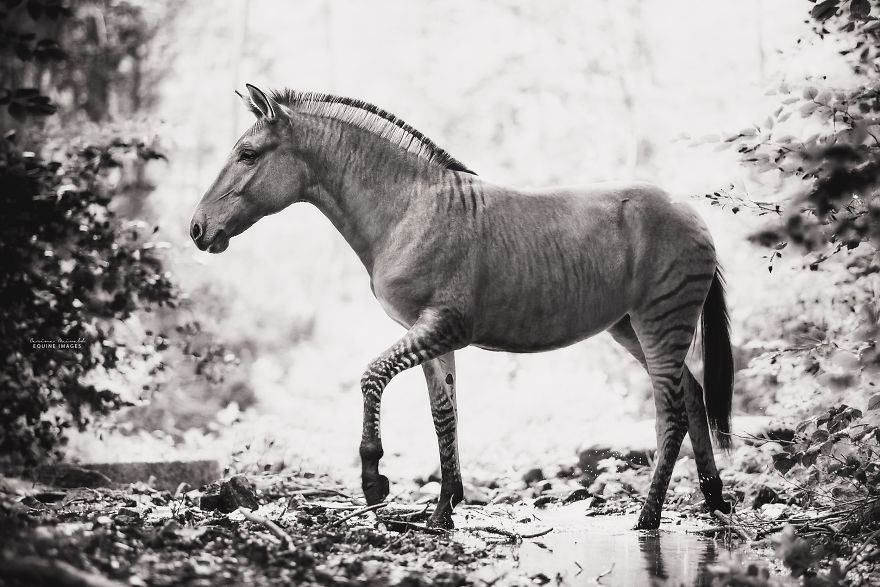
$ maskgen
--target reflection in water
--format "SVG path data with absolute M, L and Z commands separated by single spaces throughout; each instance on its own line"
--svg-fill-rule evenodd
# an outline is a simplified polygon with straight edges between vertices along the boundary
M 717 541 L 686 534 L 683 541 L 681 535 L 661 531 L 640 533 L 638 538 L 640 550 L 644 560 L 644 568 L 650 577 L 662 580 L 670 579 L 666 566 L 666 558 L 674 568 L 672 584 L 703 586 L 711 585 L 711 578 L 707 567 L 718 559 Z M 692 567 L 697 572 L 691 576 Z
M 541 523 L 554 527 L 554 531 L 538 539 L 525 541 L 511 553 L 518 561 L 518 571 L 532 577 L 540 572 L 555 582 L 557 576 L 563 585 L 597 585 L 596 577 L 611 570 L 601 578 L 600 584 L 607 586 L 632 586 L 651 585 L 653 580 L 670 585 L 707 586 L 712 583 L 706 567 L 717 560 L 719 553 L 727 550 L 723 543 L 685 531 L 686 525 L 664 525 L 659 531 L 643 532 L 631 530 L 636 521 L 635 516 L 612 516 L 588 517 L 576 508 L 565 507 L 554 511 L 541 511 Z

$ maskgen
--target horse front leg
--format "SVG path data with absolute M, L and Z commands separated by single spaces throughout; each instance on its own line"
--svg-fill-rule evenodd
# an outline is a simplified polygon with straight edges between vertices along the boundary
M 425 362 L 422 366 L 427 382 L 433 421 L 438 440 L 441 472 L 441 490 L 438 504 L 428 522 L 428 526 L 449 529 L 454 527 L 451 515 L 454 507 L 463 499 L 463 490 L 459 458 L 457 434 L 457 407 L 455 393 L 456 379 L 454 353 L 449 353 L 431 361 Z
M 432 308 L 424 311 L 418 320 L 400 340 L 371 363 L 360 380 L 364 403 L 363 428 L 360 450 L 362 465 L 362 488 L 368 504 L 372 505 L 383 501 L 389 493 L 389 483 L 387 477 L 379 473 L 378 464 L 384 453 L 381 441 L 380 426 L 381 396 L 386 386 L 394 376 L 406 369 L 414 367 L 463 347 L 469 343 L 466 324 L 461 312 L 448 308 Z

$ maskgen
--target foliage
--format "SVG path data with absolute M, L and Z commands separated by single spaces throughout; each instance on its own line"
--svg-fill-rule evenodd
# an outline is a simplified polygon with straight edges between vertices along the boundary
M 74 120 L 103 121 L 113 115 L 130 115 L 153 104 L 156 78 L 161 71 L 147 63 L 147 50 L 156 35 L 159 19 L 148 20 L 144 14 L 146 8 L 137 3 L 102 0 L 79 2 L 69 7 L 56 0 L 8 0 L 0 5 L 0 51 L 8 57 L 0 61 L 0 103 L 15 121 L 58 113 L 66 124 Z M 67 52 L 61 47 L 76 48 Z
M 36 87 L 31 87 L 37 72 L 67 58 L 67 53 L 62 50 L 57 40 L 49 36 L 57 26 L 58 21 L 70 18 L 72 13 L 69 8 L 62 6 L 59 0 L 33 0 L 24 4 L 15 0 L 7 0 L 0 10 L 0 63 L 3 85 L 0 89 L 0 103 L 14 120 L 21 122 L 30 117 L 46 116 L 56 112 L 57 106 Z
M 106 146 L 92 145 L 71 149 L 61 161 L 46 161 L 33 152 L 21 152 L 8 140 L 0 153 L 0 201 L 5 212 L 0 223 L 0 240 L 6 270 L 0 278 L 0 306 L 3 312 L 1 347 L 7 362 L 1 374 L 3 399 L 0 453 L 16 453 L 28 461 L 36 460 L 45 451 L 51 451 L 65 428 L 89 423 L 89 412 L 104 414 L 124 403 L 116 394 L 87 382 L 86 376 L 94 371 L 119 369 L 130 357 L 126 343 L 116 335 L 115 321 L 126 319 L 139 308 L 156 304 L 173 304 L 176 293 L 149 234 L 128 226 L 109 209 L 111 195 L 104 175 L 107 170 L 120 164 L 120 157 L 131 154 L 146 159 L 162 157 L 142 144 L 117 141 Z
M 57 452 L 71 427 L 83 427 L 139 397 L 136 393 L 119 394 L 113 383 L 121 374 L 129 388 L 140 371 L 144 393 L 158 388 L 169 362 L 181 373 L 187 365 L 200 381 L 213 382 L 221 379 L 236 359 L 222 346 L 205 339 L 196 319 L 178 316 L 178 303 L 184 301 L 165 266 L 168 243 L 159 241 L 158 228 L 125 217 L 143 212 L 142 200 L 153 188 L 144 178 L 147 162 L 165 159 L 151 142 L 105 130 L 92 138 L 70 140 L 52 136 L 39 129 L 46 116 L 60 117 L 66 136 L 82 135 L 82 111 L 94 122 L 138 110 L 152 94 L 144 87 L 146 74 L 140 63 L 154 30 L 136 4 L 101 0 L 79 3 L 70 8 L 55 0 L 6 1 L 0 4 L 0 122 L 15 128 L 0 141 L 0 198 L 4 211 L 0 226 L 0 241 L 6 270 L 0 277 L 0 311 L 2 318 L 0 347 L 6 360 L 0 378 L 3 408 L 0 414 L 0 456 L 31 464 Z M 165 308 L 152 320 L 142 315 L 156 308 Z
M 765 335 L 764 353 L 753 359 L 742 374 L 746 380 L 758 375 L 758 386 L 765 387 L 787 369 L 791 385 L 799 390 L 801 410 L 816 409 L 808 393 L 810 386 L 826 409 L 796 425 L 791 441 L 777 439 L 782 449 L 772 456 L 774 467 L 794 488 L 787 501 L 820 513 L 786 529 L 776 555 L 807 585 L 839 585 L 856 560 L 842 566 L 835 562 L 823 573 L 816 572 L 837 549 L 847 550 L 847 540 L 861 540 L 880 524 L 880 398 L 875 391 L 880 379 L 880 315 L 876 295 L 880 233 L 880 74 L 880 2 L 864 0 L 829 0 L 809 6 L 817 42 L 833 44 L 849 67 L 848 75 L 830 79 L 820 74 L 800 82 L 787 78 L 767 92 L 779 101 L 766 120 L 715 141 L 719 150 L 733 149 L 742 164 L 756 175 L 766 192 L 783 193 L 784 197 L 743 195 L 731 187 L 705 196 L 713 203 L 736 213 L 745 209 L 775 219 L 750 239 L 769 249 L 769 272 L 787 247 L 808 253 L 809 270 L 824 268 L 834 289 L 811 288 Z M 732 565 L 719 584 L 783 585 Z M 795 527 L 799 533 L 816 532 L 836 545 L 828 552 L 795 535 Z M 843 404 L 827 408 L 830 397 L 837 405 L 846 393 L 860 403 L 869 397 L 866 412 Z
M 855 248 L 867 241 L 875 248 L 880 244 L 880 89 L 876 59 L 880 53 L 880 2 L 828 0 L 814 6 L 812 15 L 816 20 L 814 31 L 821 38 L 841 44 L 840 54 L 849 61 L 853 79 L 844 87 L 832 87 L 822 75 L 800 86 L 785 80 L 768 93 L 779 95 L 779 106 L 762 122 L 719 140 L 719 148 L 733 148 L 743 164 L 760 174 L 769 175 L 791 188 L 795 195 L 781 206 L 772 202 L 752 201 L 721 191 L 707 195 L 716 204 L 728 204 L 735 213 L 744 206 L 755 208 L 761 213 L 778 213 L 783 220 L 755 235 L 753 240 L 766 246 L 782 246 L 789 242 L 815 252 L 831 242 L 836 248 Z
M 834 530 L 839 533 L 855 534 L 869 529 L 872 524 L 880 523 L 880 425 L 880 393 L 869 400 L 869 413 L 842 404 L 801 423 L 796 427 L 794 439 L 784 446 L 784 451 L 774 455 L 774 466 L 783 475 L 789 474 L 800 481 L 795 495 L 802 504 L 817 507 L 833 508 L 840 514 Z M 799 466 L 803 469 L 799 472 L 791 469 Z

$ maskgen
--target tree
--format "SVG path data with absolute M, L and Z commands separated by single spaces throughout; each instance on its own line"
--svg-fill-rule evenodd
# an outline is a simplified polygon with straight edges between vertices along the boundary
M 109 101 L 118 104 L 130 99 L 122 114 L 132 114 L 143 102 L 143 68 L 136 64 L 122 67 L 123 60 L 144 57 L 142 43 L 152 34 L 137 5 L 124 2 L 84 2 L 71 9 L 54 0 L 6 0 L 0 6 L 0 110 L 0 119 L 7 130 L 0 141 L 0 240 L 4 269 L 0 276 L 0 355 L 4 362 L 0 375 L 0 456 L 16 462 L 33 463 L 57 453 L 70 426 L 82 427 L 128 403 L 108 382 L 112 374 L 123 374 L 135 365 L 149 364 L 152 373 L 165 368 L 161 356 L 175 350 L 199 357 L 194 366 L 204 378 L 217 376 L 210 364 L 226 354 L 213 348 L 206 356 L 188 345 L 199 328 L 191 323 L 178 324 L 181 344 L 175 349 L 163 332 L 133 331 L 125 320 L 156 308 L 175 308 L 181 295 L 164 265 L 161 243 L 154 241 L 157 228 L 121 217 L 118 210 L 141 211 L 141 206 L 119 206 L 129 200 L 139 199 L 152 188 L 140 182 L 111 181 L 110 171 L 125 167 L 138 175 L 147 162 L 165 159 L 153 145 L 124 136 L 110 135 L 89 142 L 50 138 L 42 122 L 46 117 L 63 116 L 66 126 L 75 126 L 83 111 L 91 121 L 107 115 Z M 108 68 L 97 89 L 89 71 Z M 98 36 L 89 34 L 100 21 Z M 62 41 L 71 41 L 68 53 Z

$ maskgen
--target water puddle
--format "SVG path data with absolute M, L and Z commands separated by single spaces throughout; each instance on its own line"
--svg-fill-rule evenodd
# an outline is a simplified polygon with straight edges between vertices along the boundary
M 503 525 L 504 528 L 527 532 L 550 526 L 554 531 L 538 538 L 524 540 L 519 546 L 510 546 L 510 558 L 494 570 L 496 578 L 508 572 L 531 577 L 542 575 L 550 580 L 549 584 L 580 585 L 630 586 L 649 585 L 656 579 L 675 585 L 709 586 L 712 582 L 706 567 L 716 562 L 721 554 L 731 551 L 724 542 L 690 532 L 700 527 L 691 521 L 674 518 L 671 523 L 664 520 L 659 531 L 643 532 L 632 530 L 636 522 L 636 515 L 586 517 L 586 508 L 573 504 L 560 508 L 534 511 L 537 520 L 528 524 Z M 481 522 L 469 519 L 459 526 L 478 526 Z M 753 558 L 748 552 L 738 551 L 746 559 Z

